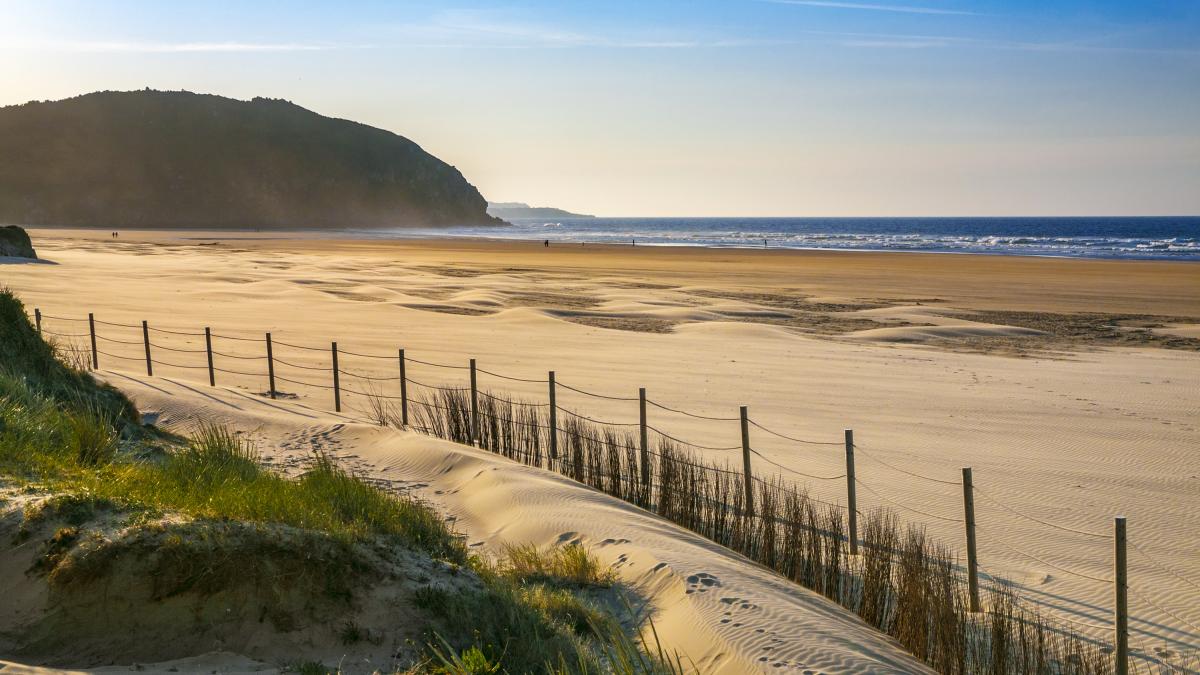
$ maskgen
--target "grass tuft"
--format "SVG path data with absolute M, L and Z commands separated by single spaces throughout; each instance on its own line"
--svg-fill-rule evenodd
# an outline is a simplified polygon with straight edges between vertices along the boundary
M 596 586 L 603 587 L 610 586 L 616 577 L 611 570 L 602 566 L 596 558 L 580 544 L 574 543 L 565 546 L 540 548 L 535 545 L 511 545 L 504 548 L 504 556 L 497 571 L 500 575 L 525 583 L 545 583 L 557 586 L 568 585 L 578 587 Z

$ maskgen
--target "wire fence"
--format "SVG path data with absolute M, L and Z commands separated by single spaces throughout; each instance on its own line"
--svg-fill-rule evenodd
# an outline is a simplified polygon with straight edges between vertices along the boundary
M 147 325 L 43 314 L 34 309 L 39 332 L 69 342 L 91 369 L 101 369 L 101 356 L 124 364 L 143 362 L 148 376 L 156 365 L 194 372 L 206 369 L 211 386 L 230 376 L 250 378 L 267 385 L 265 396 L 279 397 L 278 383 L 313 389 L 331 397 L 332 407 L 340 413 L 346 404 L 380 424 L 392 423 L 483 447 L 529 464 L 549 468 L 669 517 L 737 550 L 746 549 L 722 522 L 757 519 L 803 492 L 804 501 L 844 515 L 846 531 L 838 535 L 851 554 L 870 547 L 870 533 L 857 503 L 859 487 L 882 504 L 915 515 L 916 524 L 926 519 L 963 526 L 968 544 L 965 584 L 972 599 L 979 595 L 980 576 L 975 542 L 978 533 L 1018 555 L 1078 579 L 1117 586 L 1126 572 L 1107 579 L 1031 552 L 996 527 L 978 528 L 973 509 L 976 495 L 1011 516 L 1055 532 L 1111 541 L 1115 536 L 1056 522 L 1018 510 L 974 485 L 966 469 L 961 481 L 921 473 L 878 457 L 881 450 L 855 443 L 849 430 L 842 440 L 808 438 L 774 429 L 750 417 L 744 406 L 737 417 L 700 413 L 647 398 L 643 388 L 636 397 L 597 392 L 563 383 L 550 373 L 548 378 L 521 377 L 479 368 L 473 359 L 466 365 L 413 358 L 402 349 L 388 355 L 317 346 L 274 340 L 268 332 L 261 337 L 163 329 Z M 863 477 L 854 465 L 858 455 L 898 475 L 962 490 L 962 516 L 935 512 L 927 504 L 911 505 L 885 491 L 881 481 Z M 650 412 L 740 427 L 740 443 L 726 446 L 687 440 L 650 423 Z M 773 439 L 811 448 L 820 467 L 844 458 L 846 470 L 830 472 L 783 464 L 752 445 L 751 428 Z M 605 420 L 556 403 L 558 389 L 605 401 L 638 404 L 638 421 Z M 478 387 L 480 374 L 507 382 L 544 385 L 549 401 L 522 401 Z M 1154 567 L 1197 591 L 1200 585 L 1130 542 L 1136 551 Z M 741 452 L 739 470 L 698 459 L 707 453 Z M 834 482 L 845 482 L 844 504 L 808 494 Z M 338 358 L 367 359 L 375 367 L 395 368 L 388 374 L 343 367 Z M 1147 599 L 1144 590 L 1136 594 L 1145 603 L 1195 630 L 1194 623 Z M 174 338 L 203 338 L 203 348 L 186 348 L 162 342 Z M 774 512 L 759 527 L 789 527 L 796 524 Z M 415 365 L 451 382 L 415 379 L 410 371 Z M 1116 625 L 1128 625 L 1128 608 L 1112 607 Z M 771 466 L 775 475 L 762 478 L 752 469 L 755 462 Z M 322 372 L 328 380 L 297 379 L 288 370 L 310 377 Z M 115 353 L 121 348 L 140 347 L 138 356 Z M 681 487 L 671 481 L 691 481 L 702 488 Z M 1123 548 L 1117 559 L 1119 569 L 1125 566 Z M 118 331 L 138 331 L 140 340 Z M 169 361 L 155 355 L 161 351 L 173 355 Z M 771 559 L 788 557 L 774 550 Z

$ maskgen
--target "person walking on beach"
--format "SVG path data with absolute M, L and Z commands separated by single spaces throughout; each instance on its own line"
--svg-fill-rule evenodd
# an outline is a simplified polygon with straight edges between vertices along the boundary
M 549 246 L 549 241 L 548 239 L 544 241 L 544 247 L 548 248 Z

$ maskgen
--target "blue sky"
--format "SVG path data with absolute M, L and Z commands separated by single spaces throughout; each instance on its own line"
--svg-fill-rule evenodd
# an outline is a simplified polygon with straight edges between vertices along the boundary
M 405 135 L 457 167 L 491 199 L 525 201 L 608 215 L 923 215 L 1200 214 L 1200 2 L 1039 2 L 766 0 L 603 2 L 73 2 L 0 0 L 0 104 L 59 98 L 102 89 L 182 89 L 242 97 L 283 97 L 324 114 L 354 119 Z

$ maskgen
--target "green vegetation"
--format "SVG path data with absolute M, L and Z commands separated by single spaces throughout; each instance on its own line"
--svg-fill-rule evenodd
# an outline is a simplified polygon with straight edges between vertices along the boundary
M 98 414 L 119 426 L 137 425 L 138 413 L 132 404 L 116 389 L 98 383 L 88 375 L 67 366 L 58 358 L 60 349 L 42 340 L 26 316 L 23 304 L 9 291 L 0 289 L 0 375 L 18 379 L 30 393 L 50 400 L 61 409 L 76 414 Z
M 48 620 L 52 623 L 76 604 L 91 617 L 97 584 L 125 584 L 147 604 L 134 611 L 166 612 L 166 602 L 184 596 L 202 599 L 232 593 L 248 598 L 277 631 L 291 631 L 304 619 L 325 621 L 341 644 L 377 643 L 381 634 L 353 621 L 354 599 L 397 577 L 396 556 L 420 551 L 442 577 L 419 582 L 408 602 L 424 611 L 427 643 L 413 672 L 460 673 L 682 673 L 680 661 L 631 637 L 596 598 L 613 584 L 613 575 L 580 545 L 555 548 L 511 547 L 497 563 L 469 556 L 463 543 L 434 511 L 414 499 L 388 494 L 349 475 L 328 458 L 317 456 L 304 474 L 293 481 L 264 469 L 254 448 L 237 434 L 218 426 L 203 426 L 188 440 L 140 427 L 135 407 L 116 390 L 62 364 L 29 323 L 21 304 L 9 291 L 0 291 L 0 479 L 49 496 L 27 506 L 13 545 L 32 544 L 35 533 L 42 541 L 30 573 L 44 577 L 63 608 Z M 330 672 L 317 662 L 297 664 L 299 672 Z M 106 622 L 89 628 L 102 638 L 115 629 Z
M 405 137 L 350 121 L 325 117 L 286 101 L 261 98 L 244 101 L 209 95 L 148 90 L 129 92 L 99 92 L 64 100 L 0 107 L 0 221 L 31 224 L 131 227 L 374 227 L 502 224 L 486 213 L 486 201 L 456 168 L 431 155 Z
M 493 564 L 474 557 L 470 565 L 483 583 L 482 591 L 471 593 L 452 592 L 431 586 L 419 590 L 416 602 L 439 618 L 437 629 L 440 645 L 433 645 L 442 667 L 450 672 L 488 672 L 486 664 L 501 664 L 511 672 L 536 672 L 554 663 L 564 672 L 604 672 L 594 646 L 611 648 L 626 639 L 619 623 L 587 598 L 590 591 L 609 587 L 614 577 L 585 549 L 577 544 L 560 547 L 539 548 L 534 546 L 508 547 L 502 559 Z M 448 646 L 469 643 L 456 657 Z M 654 668 L 628 672 L 657 672 Z M 655 663 L 655 668 L 664 667 L 665 661 Z
M 523 583 L 531 582 L 561 585 L 568 584 L 582 587 L 610 585 L 614 579 L 612 571 L 599 565 L 598 561 L 581 545 L 571 544 L 560 547 L 541 548 L 531 545 L 505 547 L 505 557 L 497 568 L 499 574 L 510 579 Z

